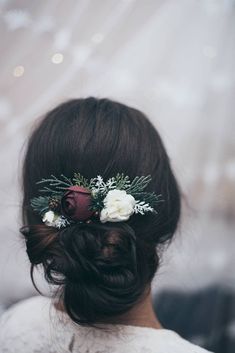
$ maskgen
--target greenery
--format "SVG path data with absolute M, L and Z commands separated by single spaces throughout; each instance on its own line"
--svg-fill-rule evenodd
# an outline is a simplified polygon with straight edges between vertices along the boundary
M 46 213 L 49 209 L 48 203 L 50 198 L 49 196 L 38 196 L 40 197 L 36 197 L 32 199 L 31 200 L 31 205 L 34 210 L 40 214 Z
M 90 182 L 79 173 L 74 173 L 73 181 L 75 185 L 80 186 L 87 188 L 89 188 Z
M 142 177 L 137 176 L 134 178 L 130 185 L 126 190 L 126 192 L 131 194 L 138 193 L 142 192 L 147 186 L 151 180 L 151 176 L 149 175 L 147 176 L 140 176 Z
M 130 184 L 130 181 L 128 176 L 124 176 L 124 174 L 123 173 L 119 174 L 119 173 L 113 178 L 114 180 L 116 190 L 117 189 L 121 189 L 119 190 L 126 189 L 127 189 Z
M 143 201 L 148 204 L 152 207 L 155 207 L 157 203 L 164 201 L 162 200 L 161 199 L 161 195 L 156 195 L 153 191 L 152 193 L 144 192 L 134 192 L 130 194 L 137 200 L 139 200 Z
M 161 195 L 157 195 L 153 192 L 145 192 L 144 190 L 151 181 L 151 175 L 143 176 L 137 176 L 130 182 L 129 176 L 125 176 L 123 173 L 119 173 L 114 177 L 109 178 L 106 183 L 100 175 L 89 180 L 84 177 L 79 173 L 74 173 L 72 180 L 61 174 L 59 178 L 53 175 L 49 179 L 44 178 L 36 183 L 39 184 L 43 184 L 43 188 L 38 191 L 51 194 L 48 196 L 42 196 L 36 197 L 31 200 L 31 205 L 34 210 L 41 214 L 46 212 L 50 209 L 49 202 L 52 199 L 60 201 L 63 195 L 70 186 L 76 185 L 90 189 L 92 193 L 92 199 L 90 209 L 100 211 L 104 208 L 104 199 L 109 191 L 115 189 L 124 190 L 135 198 L 136 204 L 135 212 L 143 214 L 149 211 L 154 211 L 154 208 L 158 202 L 162 202 Z
M 104 206 L 103 199 L 103 194 L 99 194 L 99 193 L 95 195 L 92 198 L 90 208 L 91 210 L 100 211 L 102 210 Z
M 51 193 L 56 196 L 57 195 L 58 196 L 62 195 L 65 190 L 69 187 L 73 185 L 72 181 L 68 178 L 62 174 L 61 175 L 61 179 L 59 179 L 53 175 L 51 175 L 51 178 L 47 179 L 44 178 L 36 183 L 37 184 L 49 184 L 49 188 L 48 186 L 44 186 L 43 188 L 38 191 L 46 193 Z

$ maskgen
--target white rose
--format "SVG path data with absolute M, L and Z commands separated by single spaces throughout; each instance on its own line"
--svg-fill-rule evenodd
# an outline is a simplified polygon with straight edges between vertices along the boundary
M 103 224 L 104 223 L 108 221 L 111 222 L 117 222 L 124 221 L 128 220 L 130 216 L 134 213 L 134 207 L 136 202 L 134 197 L 132 195 L 128 194 L 127 194 L 125 190 L 121 190 L 115 189 L 114 190 L 110 190 L 103 201 L 104 203 L 104 207 L 101 211 L 100 216 L 100 220 Z
M 57 218 L 57 217 L 54 212 L 50 210 L 51 211 L 46 212 L 43 217 L 42 220 L 46 225 L 50 226 L 54 226 L 55 223 L 54 223 Z

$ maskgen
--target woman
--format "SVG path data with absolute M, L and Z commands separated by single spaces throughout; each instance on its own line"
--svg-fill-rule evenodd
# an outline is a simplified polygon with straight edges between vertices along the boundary
M 98 99 L 92 97 L 85 99 L 74 99 L 63 103 L 47 113 L 36 127 L 29 140 L 23 167 L 23 226 L 20 231 L 25 236 L 27 253 L 31 263 L 32 281 L 34 266 L 42 265 L 46 280 L 55 288 L 53 298 L 38 296 L 24 301 L 10 308 L 1 318 L 0 348 L 4 352 L 107 352 L 117 353 L 122 352 L 186 353 L 207 351 L 186 341 L 174 332 L 162 327 L 153 309 L 151 299 L 151 282 L 158 267 L 163 246 L 171 241 L 176 230 L 180 215 L 180 192 L 164 147 L 156 130 L 144 114 L 138 110 L 108 99 Z

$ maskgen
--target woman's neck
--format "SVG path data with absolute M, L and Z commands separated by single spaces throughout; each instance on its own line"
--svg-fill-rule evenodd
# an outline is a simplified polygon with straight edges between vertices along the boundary
M 163 328 L 158 319 L 155 313 L 153 308 L 152 301 L 151 292 L 149 292 L 144 298 L 131 309 L 127 312 L 121 315 L 111 318 L 106 323 L 117 324 L 147 327 L 158 329 L 162 329 Z
M 147 294 L 143 297 L 143 299 L 127 312 L 123 314 L 110 318 L 103 320 L 100 323 L 108 324 L 127 325 L 133 326 L 148 327 L 156 329 L 161 329 L 163 328 L 158 319 L 153 309 L 151 292 L 150 289 Z M 63 304 L 60 302 L 55 304 L 55 307 L 57 310 L 64 311 Z

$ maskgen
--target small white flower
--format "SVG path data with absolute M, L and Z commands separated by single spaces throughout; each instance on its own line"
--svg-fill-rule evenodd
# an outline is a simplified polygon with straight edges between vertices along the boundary
M 42 220 L 45 224 L 49 226 L 56 227 L 56 223 L 58 219 L 59 215 L 55 214 L 51 209 L 50 211 L 46 212 L 43 217 Z
M 50 225 L 55 219 L 55 214 L 54 212 L 50 210 L 51 211 L 46 212 L 43 217 L 42 220 L 42 221 L 48 225 Z
M 51 210 L 47 212 L 46 212 L 43 217 L 42 220 L 47 226 L 55 227 L 59 229 L 65 227 L 71 223 L 63 216 L 61 216 L 55 213 Z
M 121 190 L 115 189 L 114 190 L 110 190 L 103 201 L 104 203 L 104 207 L 101 211 L 100 216 L 100 220 L 103 224 L 104 223 L 108 221 L 111 222 L 117 222 L 124 221 L 128 220 L 130 216 L 134 213 L 134 207 L 136 202 L 134 197 L 132 195 L 128 194 L 127 194 L 125 190 Z

